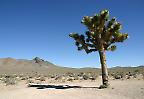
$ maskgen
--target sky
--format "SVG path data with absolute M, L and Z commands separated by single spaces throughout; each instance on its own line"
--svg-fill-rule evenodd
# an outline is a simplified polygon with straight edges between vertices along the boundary
M 130 38 L 123 43 L 118 43 L 117 45 L 118 49 L 114 52 L 106 52 L 107 58 L 107 63 L 108 67 L 119 66 L 133 66 L 144 65 L 144 24 L 144 5 L 143 7 L 144 1 L 142 0 L 0 0 L 0 58 L 12 57 L 18 59 L 32 59 L 37 56 L 41 58 L 51 62 L 59 66 L 72 67 L 80 68 L 81 67 L 100 67 L 100 64 L 98 52 L 95 52 L 87 55 L 84 51 L 79 51 L 78 52 L 73 39 L 69 38 L 69 33 L 73 32 L 77 32 L 83 34 L 87 30 L 83 24 L 81 24 L 81 19 L 85 16 L 91 16 L 99 12 L 104 9 L 108 9 L 110 13 L 110 18 L 116 17 L 118 21 L 122 24 L 122 32 L 129 34 Z

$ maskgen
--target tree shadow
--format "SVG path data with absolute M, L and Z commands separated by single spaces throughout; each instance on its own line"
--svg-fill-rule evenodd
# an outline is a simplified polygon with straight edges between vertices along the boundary
M 98 89 L 100 87 L 86 87 L 78 86 L 64 85 L 49 85 L 35 84 L 31 84 L 27 86 L 30 87 L 34 87 L 38 89 L 44 89 L 48 88 L 59 89 L 65 89 L 78 88 L 89 88 Z

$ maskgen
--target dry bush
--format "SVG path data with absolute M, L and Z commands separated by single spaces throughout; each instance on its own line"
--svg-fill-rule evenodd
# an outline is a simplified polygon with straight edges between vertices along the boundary
M 65 75 L 65 76 L 74 77 L 75 74 L 70 72 L 67 72 Z
M 55 77 L 55 80 L 59 80 L 63 79 L 63 76 L 59 75 L 60 76 Z
M 81 72 L 77 74 L 79 75 L 77 76 L 81 77 L 86 73 Z
M 58 76 L 56 75 L 50 75 L 50 78 L 56 78 Z
M 72 82 L 75 81 L 73 80 L 75 79 L 71 77 L 66 80 Z
M 12 76 L 8 75 L 10 76 L 5 76 L 2 80 L 2 82 L 6 84 L 6 86 L 9 85 L 13 85 L 17 84 L 18 79 L 16 77 Z
M 92 76 L 88 78 L 91 80 L 95 80 L 99 77 L 97 76 Z
M 121 79 L 125 77 L 125 76 L 123 72 L 119 72 L 111 74 L 114 79 Z
M 89 76 L 87 75 L 83 75 L 83 79 L 86 80 L 90 79 L 89 78 Z
M 38 79 L 41 81 L 46 81 L 46 78 L 43 76 Z
M 74 80 L 79 80 L 79 77 L 78 76 L 74 76 Z
M 27 84 L 34 83 L 34 80 L 30 79 L 28 79 L 27 82 Z
M 23 80 L 28 80 L 30 78 L 26 77 L 23 77 L 19 79 Z
M 89 80 L 96 80 L 98 78 L 98 74 L 94 73 L 89 73 Z
M 64 75 L 60 75 L 54 78 L 56 79 L 53 80 L 60 82 L 66 82 L 66 81 L 68 77 L 67 77 Z

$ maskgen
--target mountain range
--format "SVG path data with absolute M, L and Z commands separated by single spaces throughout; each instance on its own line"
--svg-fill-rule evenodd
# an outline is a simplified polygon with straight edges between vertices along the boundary
M 35 59 L 30 60 L 22 59 L 6 58 L 0 58 L 0 74 L 20 74 L 35 73 L 35 72 L 43 74 L 55 74 L 71 72 L 77 73 L 78 72 L 93 72 L 100 73 L 100 69 L 98 68 L 71 68 L 58 66 L 50 62 L 44 60 L 38 57 L 33 58 Z M 144 66 L 142 64 L 141 66 L 135 67 L 122 67 L 116 66 L 118 67 L 109 68 L 109 71 L 128 71 L 140 69 L 140 71 L 144 70 Z

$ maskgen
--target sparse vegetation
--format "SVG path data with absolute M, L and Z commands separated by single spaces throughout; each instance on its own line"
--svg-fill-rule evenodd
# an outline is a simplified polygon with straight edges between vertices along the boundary
M 41 78 L 40 76 L 40 81 L 46 81 L 46 79 L 43 75 Z
M 70 82 L 74 81 L 74 78 L 68 78 L 67 81 L 71 81 Z
M 6 86 L 9 85 L 13 85 L 17 84 L 18 79 L 16 77 L 8 75 L 8 76 L 3 77 L 1 80 Z
M 83 79 L 86 80 L 90 79 L 89 78 L 89 76 L 87 75 L 83 75 Z
M 112 74 L 113 78 L 116 79 L 120 79 L 124 78 L 124 73 L 123 72 L 117 73 L 119 72 Z
M 28 84 L 33 83 L 34 83 L 34 80 L 28 79 L 26 83 Z
M 9 75 L 5 74 L 0 75 L 0 79 L 1 83 L 4 83 L 6 85 L 14 85 L 20 82 L 21 81 L 28 83 L 26 84 L 30 83 L 34 83 L 39 84 L 49 82 L 66 82 L 83 81 L 87 80 L 92 81 L 96 81 L 99 76 L 101 76 L 100 74 L 88 71 L 84 72 L 80 71 L 82 72 L 68 72 L 61 74 L 47 74 L 47 75 L 36 73 L 38 74 L 13 74 Z M 109 69 L 109 75 L 112 79 L 116 80 L 118 79 L 122 80 L 135 79 L 141 80 L 144 79 L 144 68 L 140 67 L 142 68 L 136 67 L 138 68 L 129 68 L 125 69 L 119 68 L 116 69 L 116 68 Z

